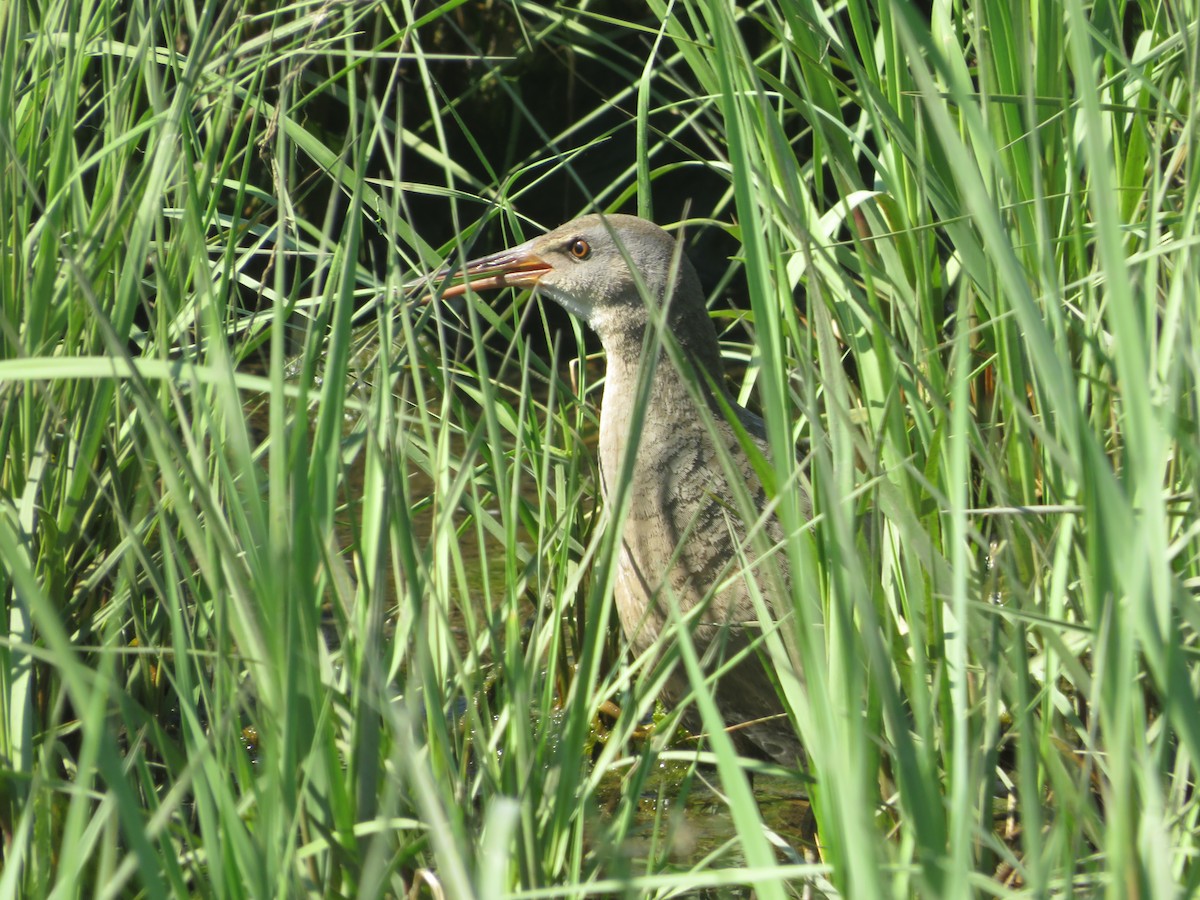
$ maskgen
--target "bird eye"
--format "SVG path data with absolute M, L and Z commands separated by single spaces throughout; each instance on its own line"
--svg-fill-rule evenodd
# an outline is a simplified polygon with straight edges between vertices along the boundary
M 585 240 L 581 238 L 577 238 L 568 245 L 568 253 L 578 260 L 585 260 L 591 255 L 592 249 L 589 243 Z

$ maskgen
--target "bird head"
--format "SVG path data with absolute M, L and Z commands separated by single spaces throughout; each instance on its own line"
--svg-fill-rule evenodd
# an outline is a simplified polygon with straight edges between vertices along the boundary
M 640 337 L 650 319 L 647 303 L 658 305 L 669 299 L 668 323 L 677 332 L 693 327 L 711 329 L 698 279 L 690 262 L 678 249 L 672 236 L 651 222 L 634 216 L 613 214 L 583 216 L 518 246 L 469 262 L 461 272 L 463 282 L 444 289 L 443 297 L 462 295 L 469 288 L 478 291 L 509 286 L 531 288 L 551 298 L 589 325 L 607 345 L 610 338 L 632 334 Z

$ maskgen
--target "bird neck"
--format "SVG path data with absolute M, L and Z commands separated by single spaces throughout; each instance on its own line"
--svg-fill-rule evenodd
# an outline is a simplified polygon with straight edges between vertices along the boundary
M 662 477 L 661 467 L 669 465 L 680 445 L 710 442 L 706 420 L 697 407 L 702 402 L 720 417 L 715 391 L 725 392 L 719 347 L 711 322 L 705 314 L 701 330 L 672 329 L 683 351 L 683 372 L 664 348 L 648 351 L 643 328 L 604 337 L 607 358 L 606 379 L 602 403 L 599 442 L 601 472 L 605 486 L 615 484 L 626 452 L 637 454 L 633 470 L 634 490 L 639 492 L 638 480 Z M 645 410 L 638 428 L 636 411 L 637 399 L 643 378 L 649 378 Z M 653 372 L 642 373 L 656 351 Z

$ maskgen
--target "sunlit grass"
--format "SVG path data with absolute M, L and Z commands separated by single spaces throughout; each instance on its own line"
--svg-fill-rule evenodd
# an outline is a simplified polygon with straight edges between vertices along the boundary
M 0 642 L 0 893 L 206 896 L 795 896 L 806 887 L 851 897 L 1091 894 L 1166 897 L 1195 889 L 1196 631 L 1197 296 L 1196 17 L 1172 5 L 1041 7 L 867 4 L 658 2 L 642 22 L 520 1 L 482 21 L 468 5 L 222 6 L 179 2 L 0 9 L 0 599 L 9 627 Z M 720 733 L 687 632 L 668 634 L 709 732 L 702 770 L 666 723 L 642 737 L 663 675 L 624 653 L 609 606 L 617 534 L 597 505 L 592 446 L 598 366 L 567 367 L 586 348 L 582 331 L 554 334 L 528 297 L 418 305 L 403 286 L 490 240 L 534 234 L 522 202 L 563 170 L 593 207 L 656 214 L 656 187 L 683 172 L 719 177 L 724 191 L 697 193 L 682 231 L 689 248 L 702 227 L 724 227 L 740 244 L 726 281 L 745 329 L 726 334 L 738 393 L 766 416 L 796 596 L 760 652 L 773 659 L 810 767 L 794 784 L 810 793 L 820 852 L 766 829 L 746 762 Z M 582 83 L 573 124 L 549 133 L 522 75 L 537 49 L 607 68 L 624 88 Z M 682 799 L 715 777 L 731 827 L 721 847 L 678 856 Z M 470 111 L 500 105 L 541 136 L 537 153 L 496 156 Z M 437 246 L 413 204 L 439 197 L 461 238 Z M 635 151 L 601 184 L 583 163 L 630 134 Z M 479 42 L 458 95 L 447 93 L 445 51 Z M 806 523 L 790 485 L 810 483 L 815 517 Z M 799 439 L 812 452 L 802 474 L 791 460 Z

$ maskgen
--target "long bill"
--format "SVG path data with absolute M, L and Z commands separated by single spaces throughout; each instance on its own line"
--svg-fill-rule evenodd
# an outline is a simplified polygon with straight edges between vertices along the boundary
M 465 294 L 469 287 L 473 291 L 494 290 L 509 287 L 530 288 L 535 287 L 542 276 L 551 270 L 552 266 L 531 250 L 527 243 L 519 246 L 468 262 L 460 273 L 449 269 L 437 273 L 442 278 L 461 277 L 463 282 L 445 287 L 441 297 L 448 298 Z

